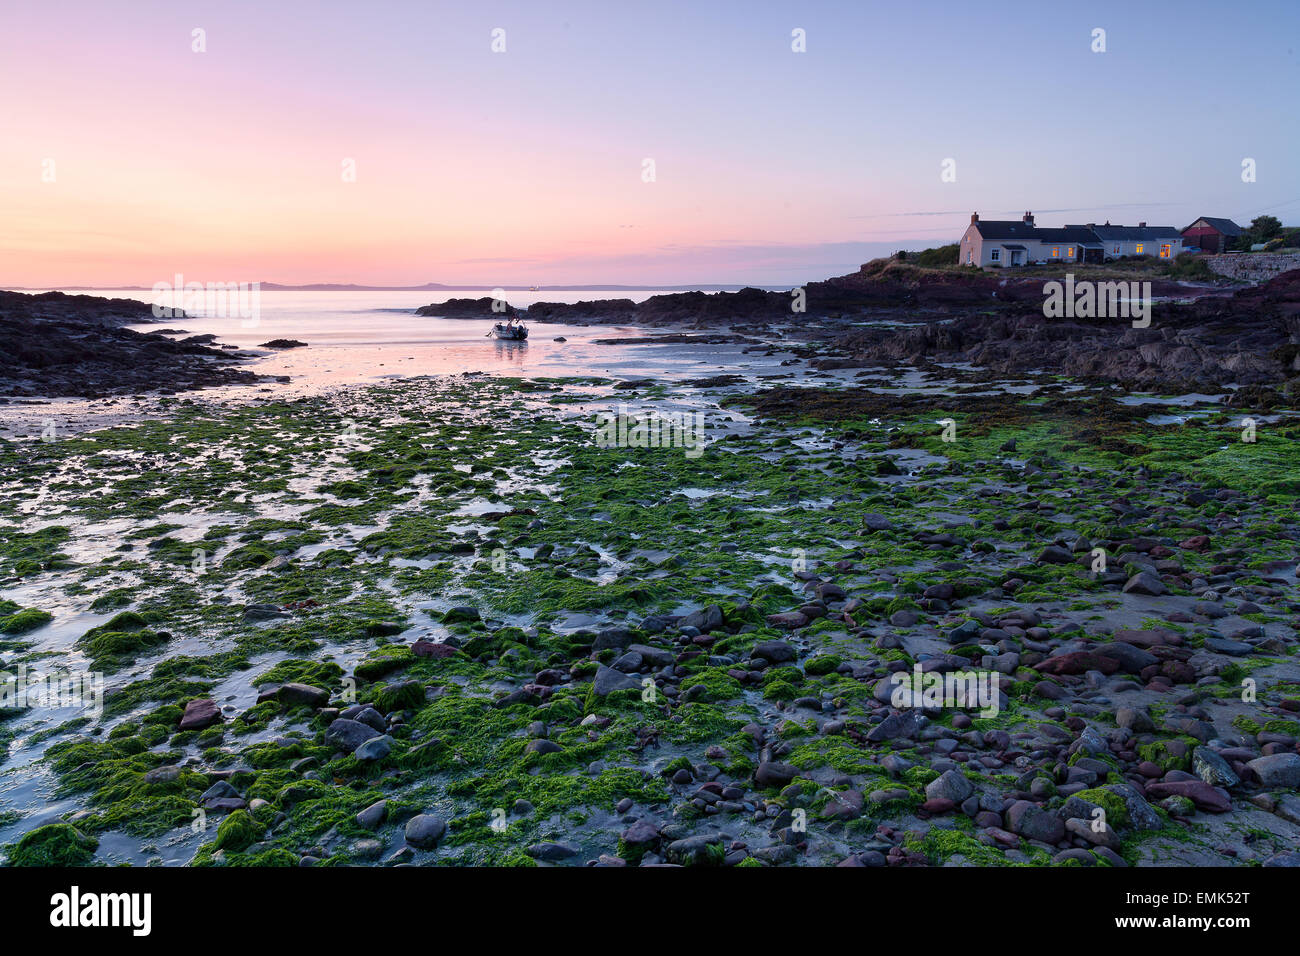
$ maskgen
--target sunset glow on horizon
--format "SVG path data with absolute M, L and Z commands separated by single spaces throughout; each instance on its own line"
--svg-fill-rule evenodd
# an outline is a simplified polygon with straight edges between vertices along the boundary
M 1006 219 L 1033 208 L 1043 223 L 1143 220 L 1182 227 L 1201 214 L 1248 220 L 1266 210 L 1291 224 L 1300 205 L 1300 139 L 1295 118 L 1298 7 L 1286 1 L 1241 8 L 1197 2 L 1171 11 L 1105 3 L 1072 11 L 1011 3 L 995 25 L 983 10 L 937 16 L 914 4 L 862 9 L 856 4 L 655 4 L 615 9 L 587 2 L 544 11 L 524 4 L 353 4 L 141 3 L 129 7 L 57 0 L 0 15 L 0 209 L 0 287 L 149 285 L 178 273 L 206 280 L 417 285 L 796 283 L 847 272 L 873 256 L 956 241 L 972 211 Z M 1259 60 L 1284 64 L 1280 74 L 1243 91 Z M 1089 51 L 1090 30 L 1107 28 L 1108 52 Z M 1241 181 L 1243 156 L 1258 162 L 1258 181 Z M 940 181 L 941 162 L 956 159 L 956 182 Z M 791 51 L 794 29 L 806 30 L 807 52 Z M 495 28 L 504 29 L 504 53 L 491 50 Z M 204 52 L 193 51 L 195 29 L 203 30 Z

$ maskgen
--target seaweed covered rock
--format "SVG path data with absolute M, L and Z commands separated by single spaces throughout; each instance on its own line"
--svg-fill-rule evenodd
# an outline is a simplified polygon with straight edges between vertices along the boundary
M 98 839 L 92 835 L 85 834 L 72 825 L 61 823 L 53 823 L 36 828 L 23 835 L 9 851 L 9 863 L 13 866 L 54 867 L 81 866 L 91 861 L 98 846 Z

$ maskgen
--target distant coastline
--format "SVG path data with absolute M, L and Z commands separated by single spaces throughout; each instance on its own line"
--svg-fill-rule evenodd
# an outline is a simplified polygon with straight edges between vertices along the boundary
M 791 285 L 756 286 L 750 283 L 651 285 L 604 284 L 524 285 L 495 285 L 427 283 L 420 285 L 398 286 L 322 283 L 291 285 L 268 282 L 259 282 L 260 291 L 282 291 L 299 292 L 322 291 L 351 291 L 364 292 L 385 291 L 406 292 L 429 291 L 478 291 L 491 292 L 497 289 L 508 291 L 552 291 L 556 292 L 577 291 L 642 291 L 663 292 L 686 291 L 738 291 L 744 288 L 789 289 Z M 21 286 L 0 284 L 0 288 L 26 292 L 53 289 L 70 292 L 95 291 L 151 291 L 153 287 L 134 285 L 113 286 L 91 285 Z

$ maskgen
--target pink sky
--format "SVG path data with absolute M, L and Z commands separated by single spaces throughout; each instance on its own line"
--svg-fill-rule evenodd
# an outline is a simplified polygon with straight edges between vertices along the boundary
M 497 4 L 481 10 L 413 3 L 248 3 L 101 3 L 52 0 L 4 13 L 0 28 L 0 209 L 0 285 L 151 285 L 176 273 L 211 281 L 518 284 L 723 282 L 794 283 L 852 270 L 872 254 L 955 241 L 973 208 L 990 215 L 1041 206 L 1075 210 L 1040 222 L 1140 219 L 1182 226 L 1199 214 L 1234 216 L 1292 199 L 1296 129 L 1273 83 L 1217 121 L 1214 138 L 1153 165 L 1133 152 L 1134 145 L 1180 135 L 1217 94 L 1151 90 L 1091 129 L 1077 119 L 962 100 L 964 51 L 977 47 L 994 64 L 1027 48 L 1070 75 L 1121 95 L 1158 60 L 1212 49 L 1220 69 L 1286 48 L 1276 32 L 1206 9 L 1177 23 L 1112 8 L 1110 60 L 1088 52 L 1089 16 L 1038 13 L 1034 25 L 991 26 L 983 16 L 937 17 L 901 7 L 869 16 L 856 5 L 721 4 L 704 14 L 688 3 L 614 10 L 603 4 Z M 1261 182 L 1244 187 L 1236 173 L 1241 155 L 1260 156 Z M 940 163 L 957 158 L 958 182 L 940 182 Z M 806 29 L 808 52 L 791 51 L 791 28 Z M 506 28 L 506 53 L 491 52 L 491 29 Z M 206 30 L 206 52 L 192 52 L 193 29 Z M 656 182 L 642 181 L 644 159 L 655 161 Z M 356 162 L 356 182 L 343 181 L 342 163 Z

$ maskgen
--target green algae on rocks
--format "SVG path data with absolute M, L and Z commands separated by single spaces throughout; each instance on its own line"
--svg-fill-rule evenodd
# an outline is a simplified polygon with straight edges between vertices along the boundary
M 1192 582 L 1224 576 L 1223 565 L 1252 566 L 1231 583 L 1279 612 L 1286 607 L 1273 563 L 1295 558 L 1295 435 L 1266 426 L 1252 447 L 1227 446 L 1224 423 L 1152 424 L 1150 407 L 1123 405 L 1103 390 L 1040 396 L 900 396 L 826 387 L 730 393 L 722 402 L 743 427 L 717 426 L 698 459 L 660 449 L 596 447 L 589 411 L 617 401 L 603 380 L 516 383 L 466 378 L 403 381 L 320 398 L 245 407 L 177 406 L 172 416 L 43 445 L 33 451 L 34 470 L 0 494 L 0 521 L 15 532 L 0 551 L 0 572 L 15 582 L 57 582 L 60 602 L 23 602 L 105 616 L 76 642 L 92 665 L 120 675 L 99 720 L 51 731 L 43 762 L 82 811 L 72 826 L 10 845 L 9 857 L 94 859 L 96 835 L 187 839 L 196 818 L 195 865 L 396 863 L 523 865 L 606 856 L 744 865 L 837 862 L 897 823 L 892 843 L 903 861 L 1050 864 L 1053 855 L 1021 838 L 1008 847 L 983 841 L 964 814 L 928 800 L 938 739 L 996 757 L 996 733 L 1025 734 L 1045 750 L 1088 726 L 1113 729 L 1113 716 L 1073 694 L 1078 682 L 1040 673 L 1028 641 L 1108 643 L 1089 613 L 1121 607 L 1120 591 L 1071 551 L 1039 561 L 1045 547 L 1066 534 L 1120 555 L 1146 535 L 1171 557 L 1133 551 L 1120 566 L 1162 559 L 1174 598 L 1194 598 Z M 936 714 L 915 737 L 872 739 L 884 715 L 874 690 L 889 674 L 941 653 L 963 668 L 979 665 L 1003 641 L 1020 647 L 1005 673 L 1008 704 L 998 716 Z M 1256 622 L 1278 646 L 1215 672 L 1224 685 L 1257 674 L 1270 705 L 1295 650 L 1283 612 Z M 18 509 L 23 493 L 51 469 L 65 472 L 58 524 L 31 528 Z M 1133 754 L 1165 771 L 1188 768 L 1195 737 L 1155 729 L 1135 740 Z M 1125 820 L 1108 787 L 1117 757 L 1094 757 L 1097 771 L 1076 751 L 1058 762 L 1097 777 L 1081 796 Z M 971 778 L 1000 806 L 1035 785 L 1005 766 Z M 446 831 L 429 846 L 405 842 L 406 824 L 417 815 L 437 816 Z M 1049 814 L 1062 804 L 1053 764 L 1036 787 Z M 1288 733 L 1295 724 L 1271 712 L 1249 724 L 1252 733 Z M 347 747 L 331 727 L 342 718 L 375 736 Z M 189 706 L 213 699 L 208 725 L 180 729 Z M 790 831 L 794 810 L 810 811 L 810 837 Z M 732 853 L 712 838 L 720 824 L 745 847 Z M 1210 627 L 1199 622 L 1178 633 L 1192 649 Z M 958 441 L 944 442 L 935 421 L 954 419 Z M 1182 548 L 1214 520 L 1211 545 Z M 1162 619 L 1146 609 L 1133 622 L 1154 631 Z M 1023 609 L 1042 615 L 1038 625 L 1011 624 Z M 676 390 L 665 386 L 637 400 L 668 401 Z

